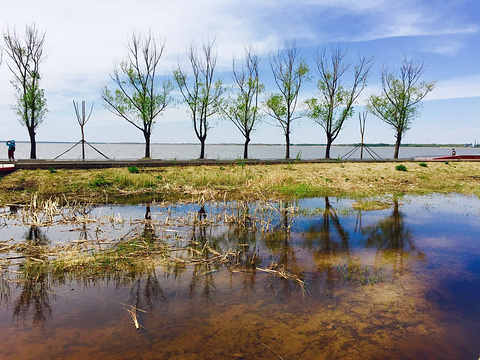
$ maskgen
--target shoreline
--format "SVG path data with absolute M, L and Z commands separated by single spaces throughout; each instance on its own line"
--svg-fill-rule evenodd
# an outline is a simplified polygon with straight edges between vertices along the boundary
M 216 165 L 221 166 L 244 165 L 267 165 L 290 164 L 308 164 L 331 163 L 367 163 L 410 162 L 417 161 L 413 158 L 403 158 L 399 159 L 304 159 L 238 159 L 234 160 L 204 159 L 176 160 L 152 159 L 140 159 L 136 160 L 126 159 L 100 160 L 46 160 L 41 159 L 29 160 L 24 159 L 12 161 L 4 160 L 0 160 L 0 165 L 14 165 L 15 170 L 47 170 L 52 168 L 57 169 L 92 169 L 115 168 L 122 168 L 135 166 L 149 168 L 153 167 L 198 166 Z M 422 157 L 421 161 L 426 161 Z
M 408 143 L 404 144 L 401 144 L 400 148 L 417 147 L 437 147 L 441 148 L 445 147 L 447 148 L 451 147 L 462 148 L 480 148 L 480 143 L 475 146 L 470 146 L 473 144 L 461 143 L 456 144 L 454 143 L 449 144 L 429 143 Z M 100 144 L 125 145 L 129 144 L 134 145 L 145 145 L 145 142 L 131 142 L 129 141 L 121 142 L 89 141 L 90 144 Z M 179 143 L 157 142 L 151 142 L 150 145 L 201 145 L 197 142 L 185 142 Z M 53 141 L 45 140 L 43 141 L 36 141 L 37 144 L 75 144 L 80 142 L 78 141 Z M 373 147 L 395 147 L 395 143 L 364 143 L 364 146 Z M 327 143 L 291 143 L 290 146 L 314 146 L 325 147 Z M 285 146 L 285 143 L 259 143 L 251 142 L 249 146 Z M 240 143 L 209 143 L 206 145 L 223 146 L 244 146 L 244 143 L 238 142 Z M 358 143 L 346 143 L 332 144 L 332 147 L 352 147 L 359 146 L 362 144 Z M 16 140 L 16 143 L 26 144 L 30 144 L 30 140 Z M 0 140 L 0 143 L 8 141 L 9 140 Z

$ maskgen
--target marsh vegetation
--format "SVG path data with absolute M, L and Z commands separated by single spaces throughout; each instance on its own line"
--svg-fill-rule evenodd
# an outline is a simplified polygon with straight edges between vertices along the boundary
M 193 202 L 206 201 L 284 199 L 324 196 L 342 196 L 359 199 L 385 195 L 400 195 L 405 194 L 420 195 L 434 193 L 455 193 L 479 196 L 480 165 L 476 162 L 439 162 L 431 163 L 426 167 L 413 162 L 407 162 L 400 164 L 408 171 L 396 171 L 397 163 L 365 163 L 345 162 L 317 164 L 292 163 L 276 165 L 245 165 L 240 159 L 235 165 L 223 166 L 218 165 L 181 167 L 151 168 L 138 168 L 134 171 L 124 168 L 80 170 L 27 170 L 17 171 L 0 181 L 0 205 L 29 203 L 34 195 L 42 199 L 56 199 L 60 201 L 105 204 L 113 203 L 134 204 L 153 201 L 160 202 L 188 201 Z

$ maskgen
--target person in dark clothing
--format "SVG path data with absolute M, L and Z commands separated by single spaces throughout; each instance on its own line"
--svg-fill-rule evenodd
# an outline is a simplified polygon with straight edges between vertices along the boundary
M 9 140 L 11 141 L 7 141 L 6 145 L 8 146 L 8 159 L 12 161 L 14 160 L 15 145 L 15 141 L 13 140 Z
M 455 149 L 452 149 L 452 156 L 456 155 L 456 153 Z

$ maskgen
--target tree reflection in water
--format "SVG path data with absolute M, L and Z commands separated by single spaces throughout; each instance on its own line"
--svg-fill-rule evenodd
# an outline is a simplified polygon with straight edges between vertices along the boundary
M 34 266 L 29 270 L 24 271 L 20 284 L 18 285 L 21 289 L 20 294 L 14 302 L 13 316 L 18 322 L 21 318 L 24 322 L 26 320 L 31 308 L 32 310 L 33 326 L 42 326 L 48 317 L 51 317 L 52 310 L 50 304 L 49 294 L 51 294 L 49 277 L 47 273 L 43 272 L 38 272 L 38 268 Z M 26 264 L 27 267 L 34 265 L 32 264 Z
M 392 213 L 387 217 L 372 225 L 362 228 L 361 233 L 366 237 L 365 244 L 366 248 L 373 248 L 377 249 L 377 254 L 390 257 L 393 265 L 393 276 L 398 272 L 402 272 L 405 268 L 405 257 L 415 255 L 418 260 L 423 260 L 425 256 L 416 246 L 414 242 L 411 229 L 406 225 L 404 213 L 400 211 L 399 206 L 398 199 L 394 199 Z
M 49 239 L 39 227 L 32 225 L 24 235 L 27 245 L 23 254 L 27 260 L 21 267 L 23 271 L 19 282 L 16 288 L 21 288 L 20 294 L 14 303 L 14 307 L 13 316 L 17 321 L 21 318 L 25 321 L 32 307 L 33 314 L 32 317 L 34 326 L 42 325 L 48 316 L 51 316 L 51 308 L 49 298 L 49 293 L 50 287 L 48 274 L 38 266 L 42 259 L 46 257 L 41 247 L 50 243 Z
M 316 253 L 324 255 L 327 259 L 339 253 L 344 253 L 349 254 L 349 234 L 343 227 L 337 214 L 337 213 L 331 204 L 328 196 L 324 197 L 325 207 L 323 211 L 323 215 L 321 221 L 315 223 L 310 226 L 306 234 L 307 244 L 309 248 L 314 249 Z
M 305 235 L 308 248 L 313 251 L 313 257 L 317 265 L 317 270 L 314 274 L 313 283 L 325 274 L 325 283 L 327 290 L 332 291 L 335 286 L 335 266 L 338 262 L 339 257 L 345 255 L 348 257 L 350 254 L 349 233 L 344 228 L 336 211 L 332 205 L 328 196 L 324 196 L 324 207 L 321 220 L 312 224 Z
M 145 306 L 152 310 L 159 296 L 162 300 L 166 297 L 157 278 L 155 269 L 148 269 L 144 272 L 140 272 L 130 273 L 128 277 L 132 279 L 130 290 L 130 300 L 134 307 L 138 309 L 143 309 Z M 151 204 L 146 205 L 143 228 L 140 234 L 141 239 L 147 243 L 151 244 L 159 240 L 159 237 L 157 236 L 155 227 L 151 220 L 152 220 L 151 213 Z
M 195 297 L 199 284 L 203 278 L 202 296 L 209 302 L 211 301 L 212 290 L 215 290 L 215 286 L 213 272 L 219 269 L 220 265 L 217 263 L 214 265 L 209 261 L 219 249 L 218 239 L 209 233 L 207 237 L 207 226 L 211 232 L 211 227 L 208 227 L 206 222 L 207 214 L 205 207 L 201 206 L 197 213 L 198 222 L 195 221 L 193 225 L 190 245 L 193 251 L 196 251 L 201 257 L 203 261 L 197 264 L 193 267 L 192 276 L 189 286 L 189 298 Z
M 38 226 L 32 225 L 29 229 L 24 235 L 25 240 L 30 241 L 28 242 L 33 242 L 34 245 L 46 245 L 50 242 L 48 238 L 44 233 Z
M 3 303 L 8 304 L 10 300 L 11 290 L 10 286 L 10 282 L 8 278 L 8 270 L 2 270 L 4 269 L 0 270 L 0 305 Z
M 286 270 L 288 273 L 292 273 L 300 278 L 304 276 L 302 267 L 298 263 L 296 249 L 292 242 L 291 231 L 294 216 L 293 205 L 289 202 L 280 205 L 279 214 L 280 216 L 278 224 L 272 232 L 266 234 L 265 239 L 265 244 L 270 251 L 270 267 L 274 269 Z M 276 296 L 283 295 L 288 297 L 299 289 L 294 282 L 283 279 L 277 276 L 271 276 L 266 279 L 267 284 L 266 289 L 268 289 Z M 281 294 L 278 288 L 279 282 L 282 288 Z

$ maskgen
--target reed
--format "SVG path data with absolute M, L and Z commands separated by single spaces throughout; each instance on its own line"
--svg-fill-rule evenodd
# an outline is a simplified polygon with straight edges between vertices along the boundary
M 27 225 L 34 229 L 59 225 L 86 226 L 97 229 L 110 225 L 127 224 L 131 229 L 127 235 L 121 238 L 84 238 L 63 243 L 51 243 L 40 238 L 34 241 L 9 239 L 0 242 L 0 267 L 15 271 L 20 270 L 26 274 L 53 274 L 58 277 L 95 278 L 111 273 L 123 273 L 147 271 L 160 265 L 178 272 L 192 266 L 213 266 L 217 268 L 224 267 L 230 271 L 250 271 L 257 263 L 257 254 L 249 249 L 250 245 L 239 241 L 238 245 L 225 249 L 219 246 L 216 238 L 201 236 L 197 241 L 192 234 L 196 228 L 206 229 L 221 226 L 232 227 L 256 234 L 263 234 L 277 232 L 288 233 L 299 210 L 285 202 L 262 201 L 251 204 L 247 202 L 208 203 L 214 212 L 193 212 L 172 214 L 170 205 L 165 205 L 162 211 L 162 216 L 145 219 L 133 219 L 127 220 L 119 214 L 101 215 L 101 211 L 93 217 L 90 211 L 91 205 L 83 205 L 77 202 L 62 205 L 57 201 L 49 200 L 40 200 L 34 195 L 29 203 L 22 206 L 16 213 L 2 212 L 0 217 L 23 226 Z M 271 266 L 260 270 L 301 283 L 301 279 L 280 265 Z

